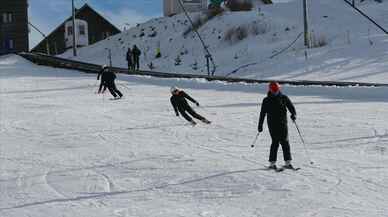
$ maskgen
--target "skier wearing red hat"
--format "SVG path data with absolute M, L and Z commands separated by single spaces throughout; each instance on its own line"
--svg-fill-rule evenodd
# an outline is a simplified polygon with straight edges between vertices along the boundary
M 259 121 L 258 128 L 259 133 L 263 131 L 263 123 L 266 115 L 267 117 L 267 123 L 269 131 L 271 136 L 272 142 L 270 152 L 269 160 L 270 164 L 269 169 L 277 169 L 276 165 L 278 148 L 280 143 L 282 147 L 285 164 L 284 168 L 289 169 L 293 169 L 291 162 L 292 159 L 288 137 L 287 110 L 291 113 L 291 118 L 294 122 L 296 119 L 296 111 L 294 106 L 289 98 L 285 95 L 281 93 L 281 89 L 280 85 L 276 82 L 270 82 L 267 97 L 265 97 L 262 103 Z

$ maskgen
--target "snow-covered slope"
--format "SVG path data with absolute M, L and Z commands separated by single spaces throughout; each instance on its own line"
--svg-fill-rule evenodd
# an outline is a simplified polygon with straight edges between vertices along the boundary
M 44 217 L 48 216 L 79 217 L 135 216 L 140 217 L 237 217 L 267 216 L 276 217 L 292 216 L 297 217 L 313 216 L 320 217 L 344 216 L 361 217 L 382 217 L 388 215 L 388 176 L 387 133 L 388 107 L 387 88 L 356 88 L 284 87 L 284 92 L 288 94 L 294 102 L 298 113 L 298 121 L 307 143 L 306 153 L 294 127 L 290 124 L 290 140 L 295 164 L 303 168 L 297 172 L 286 171 L 282 173 L 262 170 L 267 160 L 270 138 L 266 129 L 260 136 L 255 149 L 250 148 L 257 130 L 258 103 L 265 95 L 265 86 L 213 83 L 173 79 L 158 79 L 119 75 L 118 87 L 126 96 L 119 101 L 108 101 L 109 96 L 96 95 L 96 83 L 95 76 L 72 71 L 36 66 L 16 56 L 0 57 L 0 217 Z M 175 117 L 169 102 L 169 85 L 181 86 L 204 106 L 196 110 L 213 121 L 213 125 L 188 126 L 184 120 Z M 310 158 L 314 161 L 313 165 L 308 164 Z M 279 164 L 283 163 L 279 152 Z
M 243 12 L 227 12 L 223 15 L 213 18 L 199 29 L 216 62 L 218 75 L 229 75 L 234 72 L 233 76 L 256 78 L 296 79 L 323 80 L 362 81 L 387 82 L 388 78 L 386 71 L 388 61 L 388 38 L 384 33 L 352 9 L 343 0 L 327 0 L 323 1 L 311 1 L 309 8 L 311 34 L 315 44 L 319 44 L 319 39 L 328 45 L 308 50 L 309 59 L 305 60 L 303 41 L 303 36 L 287 51 L 271 59 L 270 57 L 288 46 L 303 31 L 302 6 L 302 1 L 294 1 L 262 6 L 259 11 Z M 141 59 L 142 69 L 148 69 L 147 64 L 152 63 L 157 71 L 206 74 L 204 52 L 198 39 L 192 31 L 185 38 L 183 34 L 190 25 L 182 14 L 169 18 L 162 18 L 154 19 L 106 40 L 91 46 L 81 49 L 79 59 L 84 61 L 102 64 L 107 64 L 108 48 L 113 51 L 113 66 L 126 67 L 125 53 L 127 48 L 137 44 L 143 52 Z M 379 3 L 372 1 L 366 1 L 357 5 L 363 10 L 383 26 L 388 29 L 388 2 Z M 248 31 L 248 35 L 244 40 L 232 42 L 224 39 L 231 28 L 245 27 Z M 157 46 L 161 48 L 162 58 L 155 59 Z M 175 60 L 179 54 L 182 65 L 175 66 Z M 191 14 L 194 21 L 200 14 Z M 72 53 L 68 52 L 62 56 L 71 57 Z M 198 69 L 192 66 L 197 63 Z M 150 37 L 154 31 L 156 36 Z M 143 31 L 145 36 L 140 37 Z

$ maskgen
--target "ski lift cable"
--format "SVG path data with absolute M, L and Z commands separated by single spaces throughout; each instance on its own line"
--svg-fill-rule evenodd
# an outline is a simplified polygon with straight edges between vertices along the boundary
M 193 28 L 193 30 L 197 35 L 206 53 L 206 55 L 210 60 L 212 64 L 213 68 L 212 72 L 213 76 L 216 70 L 216 65 L 214 61 L 213 57 L 210 52 L 203 39 L 198 31 L 194 28 L 194 24 L 192 20 L 184 6 L 182 2 L 182 0 L 178 0 L 179 3 L 181 7 L 184 12 L 185 16 L 187 17 Z
M 366 14 L 355 6 L 350 2 L 347 0 L 342 0 L 345 2 L 352 8 L 355 10 L 371 22 L 386 34 L 388 34 L 388 31 L 380 25 L 373 19 Z
M 238 68 L 227 74 L 226 73 L 226 77 L 230 76 L 230 75 L 234 74 L 240 70 L 247 67 L 254 65 L 256 65 L 260 63 L 263 63 L 283 53 L 289 49 L 300 39 L 303 34 L 303 32 L 301 32 L 301 34 L 300 32 L 294 41 L 293 41 L 286 47 L 272 55 L 267 58 L 264 58 L 257 62 L 246 64 L 242 66 L 239 66 Z

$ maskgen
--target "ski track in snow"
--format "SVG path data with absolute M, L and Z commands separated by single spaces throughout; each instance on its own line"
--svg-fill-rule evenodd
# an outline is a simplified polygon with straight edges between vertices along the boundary
M 0 216 L 12 217 L 69 216 L 91 217 L 120 216 L 196 217 L 269 216 L 306 216 L 329 217 L 335 216 L 378 217 L 387 215 L 388 171 L 388 140 L 386 122 L 388 118 L 388 105 L 380 88 L 352 88 L 358 93 L 374 94 L 382 101 L 351 97 L 351 100 L 331 97 L 336 94 L 343 97 L 347 88 L 287 87 L 298 111 L 298 118 L 313 165 L 309 165 L 304 150 L 294 126 L 289 124 L 290 141 L 295 165 L 303 168 L 298 171 L 285 171 L 280 173 L 262 170 L 267 163 L 270 140 L 267 129 L 260 135 L 254 148 L 249 147 L 256 134 L 259 103 L 264 96 L 263 86 L 257 86 L 258 91 L 247 91 L 247 86 L 239 84 L 229 85 L 170 79 L 161 80 L 122 76 L 118 86 L 126 96 L 120 101 L 107 101 L 108 96 L 96 95 L 93 91 L 95 77 L 65 70 L 57 71 L 54 77 L 49 75 L 50 68 L 36 66 L 41 75 L 30 72 L 31 66 L 23 68 L 23 64 L 13 66 L 16 73 L 34 74 L 27 79 L 3 75 L 0 63 L 0 128 Z M 210 126 L 200 123 L 193 128 L 181 118 L 176 118 L 169 102 L 168 86 L 172 84 L 187 86 L 187 92 L 199 101 L 203 107 L 194 107 L 197 112 L 209 118 L 213 122 Z M 278 157 L 281 165 L 282 154 L 280 149 Z

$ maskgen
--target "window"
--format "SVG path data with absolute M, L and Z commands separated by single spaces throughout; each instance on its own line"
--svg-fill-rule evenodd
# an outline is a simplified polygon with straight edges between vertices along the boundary
M 71 36 L 73 34 L 73 30 L 72 26 L 68 26 L 67 28 L 68 36 Z
M 8 42 L 8 46 L 7 46 L 9 50 L 13 50 L 14 48 L 14 40 L 13 39 L 9 39 Z
M 2 22 L 4 23 L 8 23 L 7 14 L 8 13 L 3 13 L 2 16 Z
M 5 23 L 12 23 L 13 21 L 13 14 L 9 12 L 5 12 L 7 13 L 3 13 L 2 16 L 2 22 Z
M 105 39 L 109 37 L 110 36 L 110 32 L 102 32 L 102 39 Z
M 79 34 L 81 35 L 85 35 L 86 34 L 85 30 L 85 26 L 83 25 L 79 25 Z

